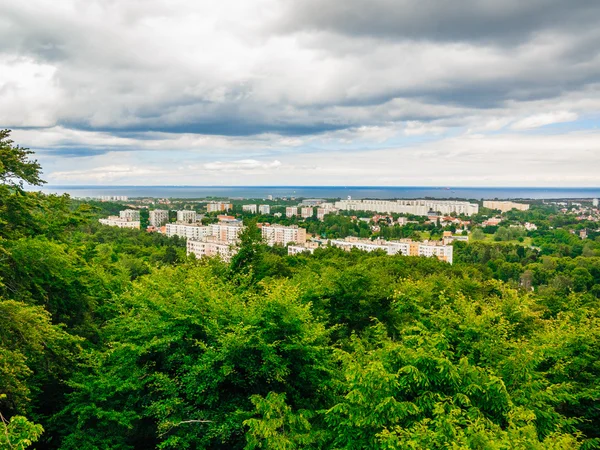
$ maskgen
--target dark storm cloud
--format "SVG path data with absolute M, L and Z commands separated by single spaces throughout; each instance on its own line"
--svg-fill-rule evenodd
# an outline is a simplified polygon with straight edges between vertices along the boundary
M 362 35 L 440 41 L 486 41 L 494 44 L 522 42 L 533 34 L 548 30 L 558 30 L 572 32 L 580 32 L 582 28 L 595 27 L 600 23 L 600 3 L 596 0 L 304 0 L 287 2 L 288 8 L 283 20 L 277 28 L 281 31 L 297 30 L 328 30 L 352 36 Z

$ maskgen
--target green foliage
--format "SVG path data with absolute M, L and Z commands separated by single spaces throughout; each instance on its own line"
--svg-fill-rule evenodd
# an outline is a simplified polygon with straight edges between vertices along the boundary
M 0 448 L 7 449 L 24 450 L 38 440 L 43 431 L 43 427 L 38 424 L 34 424 L 22 416 L 15 415 L 8 421 L 0 413 L 0 420 L 3 430 L 0 430 Z

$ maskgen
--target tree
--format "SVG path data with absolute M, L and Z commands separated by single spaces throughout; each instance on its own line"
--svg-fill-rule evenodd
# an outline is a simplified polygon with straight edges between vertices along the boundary
M 471 239 L 475 241 L 479 241 L 485 239 L 485 234 L 481 228 L 474 228 L 471 233 Z
M 23 148 L 17 145 L 12 145 L 15 143 L 10 138 L 10 130 L 0 130 L 0 183 L 15 189 L 22 189 L 25 183 L 38 186 L 46 182 L 40 178 L 41 167 L 36 160 L 30 160 L 29 156 L 34 153 L 27 148 Z
M 238 251 L 232 258 L 230 265 L 231 271 L 235 274 L 250 274 L 252 278 L 259 279 L 262 271 L 262 267 L 266 244 L 263 242 L 261 230 L 258 227 L 256 221 L 252 220 L 247 223 L 245 229 L 239 235 Z

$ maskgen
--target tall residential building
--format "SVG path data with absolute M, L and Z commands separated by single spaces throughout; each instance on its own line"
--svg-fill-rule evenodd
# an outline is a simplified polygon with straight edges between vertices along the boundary
M 269 215 L 270 213 L 270 205 L 259 205 L 258 209 L 259 213 L 265 215 Z
M 149 223 L 150 225 L 158 228 L 162 226 L 169 221 L 169 210 L 151 210 L 149 213 Z
M 186 246 L 188 255 L 192 253 L 198 258 L 220 256 L 225 262 L 229 262 L 238 250 L 229 242 L 220 241 L 212 239 L 206 239 L 201 241 L 192 240 L 188 240 Z
M 261 230 L 262 236 L 268 245 L 272 246 L 278 244 L 285 246 L 291 243 L 300 244 L 304 244 L 306 241 L 306 230 L 295 225 L 293 226 L 286 226 L 275 224 L 271 225 L 262 225 Z
M 313 217 L 314 213 L 314 211 L 313 207 L 302 207 L 301 210 L 301 217 L 304 218 L 308 218 Z
M 594 198 L 592 201 L 592 205 L 595 207 L 598 207 L 599 203 L 599 199 L 598 198 Z
M 317 209 L 317 219 L 319 220 L 323 220 L 325 215 L 333 213 L 337 213 L 337 211 L 332 203 L 322 203 Z
M 204 217 L 202 214 L 198 214 L 196 211 L 190 210 L 180 210 L 178 211 L 177 212 L 177 222 L 184 223 L 194 223 L 199 221 Z
M 298 215 L 298 207 L 286 207 L 286 211 L 285 213 L 287 218 L 293 217 Z
M 123 210 L 119 212 L 119 217 L 122 219 L 133 221 L 139 221 L 140 219 L 140 211 L 136 210 L 126 209 L 128 210 Z
M 242 210 L 243 212 L 247 212 L 252 214 L 256 214 L 257 212 L 257 205 L 255 204 L 248 204 L 242 206 Z
M 231 203 L 223 202 L 210 202 L 208 203 L 207 204 L 207 212 L 213 212 L 228 211 L 233 208 Z
M 131 220 L 127 218 L 122 218 L 118 216 L 108 216 L 110 217 L 98 220 L 101 224 L 109 226 L 113 226 L 121 228 L 125 228 L 138 229 L 140 228 L 140 220 Z
M 244 227 L 241 220 L 237 220 L 233 219 L 228 221 L 221 221 L 216 224 L 209 224 L 210 232 L 210 236 L 214 237 L 216 240 L 225 242 L 234 243 L 238 241 L 239 234 L 244 230 Z
M 174 224 L 167 224 L 165 232 L 168 237 L 178 236 L 184 238 L 194 240 L 200 240 L 209 236 L 211 231 L 209 226 L 204 226 L 199 223 L 188 224 L 190 223 L 176 223 Z
M 530 205 L 528 204 L 518 203 L 510 201 L 489 201 L 487 200 L 483 202 L 483 207 L 495 210 L 499 210 L 504 213 L 509 211 L 513 209 L 518 209 L 516 210 L 524 211 L 529 210 Z
M 351 211 L 371 211 L 381 213 L 400 213 L 425 216 L 429 215 L 431 211 L 443 214 L 450 214 L 452 213 L 470 215 L 478 213 L 479 208 L 478 204 L 464 201 L 434 200 L 353 200 L 350 199 L 337 201 L 335 204 L 336 209 Z

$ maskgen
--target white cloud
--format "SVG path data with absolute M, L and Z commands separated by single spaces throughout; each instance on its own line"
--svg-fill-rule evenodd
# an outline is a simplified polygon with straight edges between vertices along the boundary
M 261 171 L 273 169 L 276 169 L 281 166 L 281 162 L 277 160 L 267 162 L 263 162 L 251 159 L 242 160 L 227 162 L 218 161 L 204 164 L 203 167 L 210 171 L 223 171 L 230 172 L 245 171 L 243 172 L 260 170 Z
M 556 112 L 544 113 L 531 116 L 525 118 L 517 121 L 511 125 L 511 129 L 520 130 L 531 129 L 553 124 L 558 123 L 571 122 L 577 120 L 578 116 L 576 113 L 567 111 L 558 111 Z

